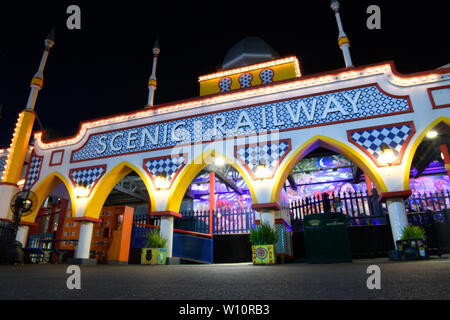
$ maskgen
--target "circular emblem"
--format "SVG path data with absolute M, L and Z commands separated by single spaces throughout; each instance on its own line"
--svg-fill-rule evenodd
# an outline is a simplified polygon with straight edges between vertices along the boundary
M 256 250 L 256 257 L 262 260 L 266 259 L 268 257 L 268 253 L 266 249 L 262 247 L 258 247 Z

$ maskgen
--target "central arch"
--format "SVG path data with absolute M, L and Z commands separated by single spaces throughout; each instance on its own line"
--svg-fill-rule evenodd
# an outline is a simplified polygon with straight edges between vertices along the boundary
M 175 180 L 173 185 L 171 188 L 167 203 L 166 210 L 169 211 L 178 212 L 185 193 L 196 176 L 210 163 L 209 159 L 212 159 L 213 150 L 208 150 L 188 164 Z M 257 203 L 257 199 L 255 191 L 252 185 L 253 180 L 251 178 L 243 168 L 238 165 L 235 161 L 215 151 L 214 152 L 215 156 L 223 157 L 228 164 L 238 171 L 248 186 L 252 199 L 253 203 Z
M 98 219 L 102 208 L 108 196 L 120 180 L 133 171 L 137 173 L 144 183 L 148 193 L 152 208 L 152 210 L 155 210 L 154 192 L 149 183 L 148 177 L 133 165 L 127 162 L 123 161 L 107 172 L 107 173 L 98 183 L 88 200 L 84 213 L 84 217 Z
M 341 142 L 326 136 L 320 135 L 316 135 L 308 140 L 295 150 L 293 152 L 277 172 L 274 178 L 274 186 L 272 190 L 271 199 L 272 202 L 280 202 L 280 195 L 283 185 L 296 164 L 314 149 L 321 147 L 334 151 L 343 155 L 358 165 L 369 177 L 376 187 L 378 192 L 388 192 L 387 188 L 382 178 L 377 172 L 376 167 L 356 151 L 347 145 Z

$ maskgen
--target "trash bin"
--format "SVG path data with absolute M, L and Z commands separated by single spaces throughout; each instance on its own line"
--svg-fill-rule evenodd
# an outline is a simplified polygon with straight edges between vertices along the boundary
M 352 260 L 349 238 L 345 214 L 330 212 L 307 215 L 304 220 L 304 231 L 305 245 L 306 263 L 326 263 L 351 262 Z

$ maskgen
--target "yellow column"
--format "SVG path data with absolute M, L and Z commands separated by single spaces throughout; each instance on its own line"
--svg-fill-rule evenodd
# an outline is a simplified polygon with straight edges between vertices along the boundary
M 20 113 L 13 136 L 9 151 L 9 153 L 5 167 L 4 173 L 2 179 L 2 183 L 17 184 L 18 180 L 19 180 L 27 149 L 28 143 L 30 139 L 33 126 L 35 118 L 35 113 L 29 110 L 25 110 Z

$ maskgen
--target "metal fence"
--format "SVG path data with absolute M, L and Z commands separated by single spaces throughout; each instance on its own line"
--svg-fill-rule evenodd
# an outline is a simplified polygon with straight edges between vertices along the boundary
M 450 209 L 450 190 L 441 190 L 440 192 L 428 193 L 415 193 L 410 196 L 409 199 L 405 200 L 405 208 L 407 213 L 418 212 L 442 212 Z
M 212 221 L 212 234 L 238 234 L 249 233 L 255 222 L 255 217 L 253 209 L 243 208 L 232 208 L 230 209 L 224 209 L 209 211 L 211 210 L 197 211 L 181 211 L 182 217 L 174 220 L 174 229 L 182 230 L 199 233 L 209 234 L 211 230 L 210 227 L 210 221 Z
M 294 201 L 290 203 L 291 222 L 294 230 L 303 230 L 303 220 L 306 215 L 324 212 L 327 206 L 330 211 L 346 214 L 348 226 L 379 225 L 385 225 L 389 223 L 386 205 L 378 202 L 378 195 L 375 191 L 371 196 L 365 193 L 352 193 L 331 194 L 328 200 L 325 199 L 324 194 L 310 197 Z M 450 207 L 450 191 L 441 191 L 433 193 L 416 193 L 404 201 L 409 224 L 425 226 L 437 223 L 449 223 Z M 330 203 L 324 205 L 327 201 Z
M 303 230 L 303 221 L 305 217 L 310 214 L 316 214 L 328 211 L 336 212 L 344 214 L 347 218 L 347 222 L 349 226 L 369 225 L 381 225 L 387 223 L 387 218 L 382 204 L 378 202 L 378 195 L 376 192 L 372 195 L 360 192 L 358 193 L 338 193 L 324 194 L 308 197 L 299 200 L 291 201 L 290 207 L 291 222 L 294 230 Z

